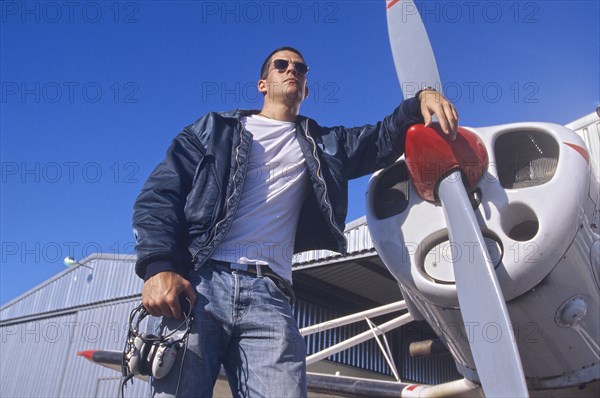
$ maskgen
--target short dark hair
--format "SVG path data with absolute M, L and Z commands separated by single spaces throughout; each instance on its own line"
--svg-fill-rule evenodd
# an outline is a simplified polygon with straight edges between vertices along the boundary
M 262 65 L 260 74 L 260 78 L 263 79 L 266 77 L 268 69 L 270 58 L 276 53 L 282 51 L 290 51 L 295 53 L 298 55 L 305 61 L 305 59 L 301 53 L 296 49 L 292 47 L 286 46 L 282 47 L 280 47 L 274 50 L 267 56 Z

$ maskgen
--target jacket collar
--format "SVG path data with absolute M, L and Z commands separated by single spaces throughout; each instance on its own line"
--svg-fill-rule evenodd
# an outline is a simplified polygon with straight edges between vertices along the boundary
M 238 120 L 242 117 L 260 113 L 261 111 L 257 109 L 235 109 L 230 111 L 220 112 L 221 116 L 228 118 L 238 119 Z M 297 124 L 302 124 L 303 121 L 312 119 L 302 115 L 298 115 L 296 121 Z

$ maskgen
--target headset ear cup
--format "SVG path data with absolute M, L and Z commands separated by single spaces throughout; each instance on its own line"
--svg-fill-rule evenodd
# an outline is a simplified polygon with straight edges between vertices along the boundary
M 141 350 L 141 354 L 139 366 L 140 373 L 141 375 L 152 376 L 152 364 L 157 350 L 161 343 L 161 342 L 157 336 L 150 334 L 148 335 L 142 335 L 144 341 L 144 345 Z
M 140 366 L 142 359 L 142 351 L 145 344 L 143 339 L 143 335 L 141 336 L 137 336 L 134 340 L 130 359 L 129 360 L 129 370 L 133 375 L 137 375 L 141 374 Z
M 170 371 L 176 359 L 179 348 L 179 344 L 171 344 L 169 342 L 160 345 L 157 350 L 152 365 L 152 374 L 156 379 L 160 379 L 166 376 Z

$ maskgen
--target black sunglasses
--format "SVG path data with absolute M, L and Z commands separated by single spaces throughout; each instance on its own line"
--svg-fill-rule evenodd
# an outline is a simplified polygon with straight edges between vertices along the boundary
M 274 68 L 281 72 L 287 70 L 288 66 L 289 66 L 290 62 L 289 60 L 281 59 L 276 59 L 270 62 L 274 64 Z M 301 62 L 295 62 L 291 62 L 298 74 L 304 76 L 308 73 L 309 67 L 305 64 Z

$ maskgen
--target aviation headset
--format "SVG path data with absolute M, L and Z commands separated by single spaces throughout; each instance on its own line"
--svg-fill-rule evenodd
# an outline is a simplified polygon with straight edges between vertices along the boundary
M 137 375 L 151 376 L 157 379 L 165 377 L 170 371 L 174 364 L 177 353 L 182 347 L 190 332 L 193 320 L 193 316 L 192 307 L 190 302 L 186 297 L 187 305 L 181 307 L 187 307 L 187 313 L 184 313 L 184 319 L 180 325 L 174 330 L 165 336 L 141 333 L 139 331 L 140 324 L 145 317 L 149 315 L 146 309 L 141 304 L 131 311 L 129 319 L 129 328 L 122 359 L 122 365 L 123 385 L 128 380 Z M 186 324 L 186 329 L 183 335 L 177 339 L 173 339 L 172 336 L 181 329 Z

